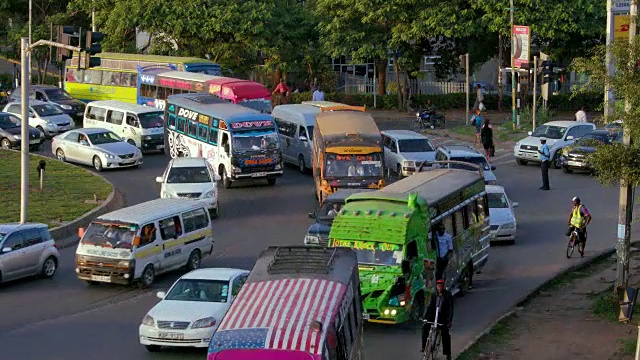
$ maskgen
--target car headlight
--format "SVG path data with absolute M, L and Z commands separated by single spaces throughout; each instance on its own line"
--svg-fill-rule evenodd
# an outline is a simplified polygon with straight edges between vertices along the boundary
M 564 156 L 568 156 L 570 151 L 568 148 L 564 148 L 563 150 L 562 148 L 562 153 Z
M 88 257 L 83 255 L 76 255 L 76 265 L 85 265 L 88 259 Z
M 150 140 L 153 138 L 150 136 L 145 136 L 144 135 L 143 140 Z
M 389 299 L 388 304 L 390 306 L 395 306 L 404 307 L 406 304 L 406 299 L 405 294 L 400 294 L 398 295 L 393 297 Z
M 16 140 L 20 140 L 21 139 L 21 135 L 13 135 L 13 138 Z
M 135 266 L 135 260 L 133 259 L 131 260 L 123 260 L 118 263 L 117 267 L 122 268 L 134 268 Z
M 241 172 L 241 168 L 237 167 L 232 165 L 232 172 L 235 173 L 239 173 Z
M 319 236 L 313 235 L 306 235 L 304 240 L 305 244 L 319 244 L 320 240 Z
M 68 105 L 62 104 L 63 105 L 59 105 L 62 109 L 67 110 L 72 110 L 72 107 Z
M 155 326 L 155 322 L 154 318 L 147 314 L 148 315 L 145 315 L 142 321 L 143 326 L 144 325 L 151 326 Z
M 212 198 L 214 196 L 215 192 L 216 191 L 212 189 L 212 190 L 209 191 L 205 193 L 200 197 L 202 198 Z
M 415 167 L 415 161 L 405 161 L 407 160 L 403 161 L 403 167 Z
M 419 117 L 420 115 L 420 113 L 416 113 L 416 116 Z
M 282 163 L 277 163 L 275 166 L 275 170 L 281 170 L 282 168 Z
M 193 329 L 200 328 L 204 328 L 211 327 L 216 325 L 216 319 L 212 317 L 207 317 L 205 318 L 199 319 L 194 322 L 191 327 Z
M 518 148 L 520 147 L 520 142 L 516 142 L 515 147 Z
M 500 225 L 500 229 L 507 230 L 511 229 L 515 229 L 516 226 L 514 222 L 509 222 L 511 223 L 508 223 Z
M 116 159 L 116 156 L 113 155 L 108 153 L 103 153 L 104 156 L 108 159 Z

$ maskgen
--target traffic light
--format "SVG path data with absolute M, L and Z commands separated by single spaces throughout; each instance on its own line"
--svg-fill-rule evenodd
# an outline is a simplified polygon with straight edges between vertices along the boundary
M 103 33 L 97 32 L 87 31 L 86 36 L 86 41 L 85 52 L 86 50 L 85 59 L 85 70 L 93 67 L 97 67 L 101 65 L 101 60 L 99 57 L 95 57 L 91 56 L 102 52 L 102 46 L 100 43 L 104 37 Z
M 78 47 L 80 42 L 80 33 L 75 30 L 75 27 L 71 26 L 65 26 L 59 25 L 57 28 L 57 42 L 67 45 Z M 73 58 L 73 52 L 69 50 L 65 49 L 57 48 L 56 53 L 56 59 L 59 63 L 63 63 L 67 60 Z
M 554 63 L 549 60 L 547 60 L 542 62 L 543 70 L 543 74 L 546 75 L 552 75 L 554 71 L 554 69 L 555 63 Z

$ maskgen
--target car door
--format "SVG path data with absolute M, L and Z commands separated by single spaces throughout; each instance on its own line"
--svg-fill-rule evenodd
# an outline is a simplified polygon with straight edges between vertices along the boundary
M 78 161 L 79 157 L 79 145 L 80 147 L 79 140 L 79 133 L 75 131 L 71 131 L 66 134 L 55 140 L 61 142 L 60 147 L 64 153 L 66 160 L 71 161 Z
M 562 147 L 569 145 L 573 143 L 578 139 L 580 138 L 579 131 L 580 127 L 582 126 L 574 126 L 569 129 L 565 135 L 564 140 L 564 144 L 561 144 L 561 148 Z
M 184 250 L 180 238 L 183 234 L 183 227 L 179 216 L 175 215 L 167 218 L 162 219 L 158 222 L 162 248 L 162 257 L 160 260 L 160 267 L 163 269 L 168 269 L 182 264 L 187 261 L 181 259 L 184 257 L 183 250 Z
M 41 235 L 40 228 L 31 228 L 22 230 L 21 233 L 24 243 L 23 247 L 24 251 L 24 255 L 22 255 L 27 275 L 33 275 L 38 273 L 40 269 L 39 264 L 43 246 L 43 240 Z
M 587 124 L 589 125 L 579 125 L 578 128 L 578 134 L 579 138 L 581 138 L 587 134 L 592 131 L 596 129 L 595 125 L 591 124 Z
M 29 271 L 27 259 L 26 260 L 27 251 L 24 247 L 24 240 L 20 231 L 16 231 L 8 236 L 4 241 L 0 249 L 0 260 L 3 269 L 2 278 L 4 280 L 8 280 L 20 278 L 28 275 Z

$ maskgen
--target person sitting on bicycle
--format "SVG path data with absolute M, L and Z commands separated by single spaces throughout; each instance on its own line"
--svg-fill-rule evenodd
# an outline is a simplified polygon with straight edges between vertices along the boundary
M 574 197 L 572 200 L 572 209 L 569 215 L 568 222 L 569 227 L 566 234 L 569 237 L 573 231 L 576 230 L 578 234 L 578 241 L 582 244 L 582 248 L 581 255 L 584 256 L 584 250 L 586 243 L 587 232 L 586 228 L 590 223 L 592 219 L 591 215 L 588 210 L 585 206 L 581 204 L 581 199 L 578 197 Z
M 436 125 L 436 109 L 431 100 L 427 100 L 426 108 L 424 109 L 425 113 L 429 115 L 429 118 L 431 123 L 431 127 L 434 128 Z
M 446 324 L 437 326 L 440 333 L 442 341 L 443 353 L 446 356 L 447 360 L 451 360 L 451 337 L 449 331 L 452 324 L 453 314 L 453 299 L 451 294 L 445 288 L 445 281 L 440 279 L 436 281 L 436 292 L 432 295 L 429 303 L 427 307 L 423 318 L 431 322 L 435 322 L 436 313 L 439 309 L 438 320 L 438 324 Z M 430 329 L 432 324 L 425 322 L 422 329 L 422 339 L 421 352 L 424 352 Z

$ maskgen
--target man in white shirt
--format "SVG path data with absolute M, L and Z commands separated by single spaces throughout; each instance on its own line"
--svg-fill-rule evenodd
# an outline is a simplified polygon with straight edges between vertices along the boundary
M 324 101 L 324 94 L 319 87 L 313 92 L 312 99 L 312 101 Z
M 452 236 L 444 231 L 446 230 L 441 222 L 436 228 L 437 237 L 438 241 L 438 256 L 436 264 L 436 280 L 443 279 L 443 275 L 446 268 L 448 264 L 449 256 L 450 252 L 453 251 L 453 243 Z
M 577 111 L 575 115 L 576 119 L 577 122 L 581 122 L 586 123 L 587 121 L 587 116 L 585 110 L 584 112 L 584 107 L 581 107 L 579 111 Z

